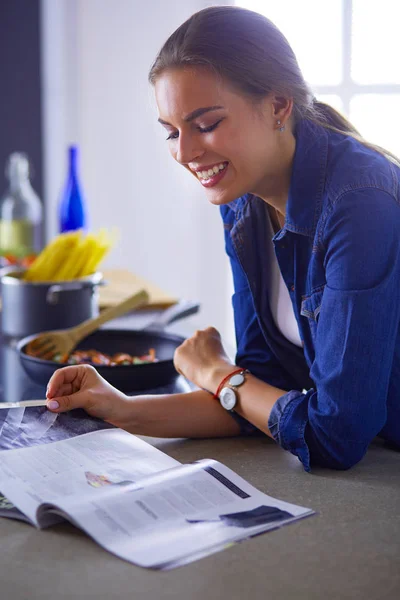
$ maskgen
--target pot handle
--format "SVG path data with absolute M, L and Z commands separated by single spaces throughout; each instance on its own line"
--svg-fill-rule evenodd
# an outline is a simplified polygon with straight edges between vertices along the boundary
M 58 297 L 60 293 L 82 289 L 86 287 L 94 288 L 100 286 L 107 285 L 108 282 L 104 280 L 99 280 L 97 281 L 82 281 L 66 282 L 62 284 L 55 284 L 50 286 L 47 292 L 46 297 L 46 302 L 51 305 L 56 305 L 58 302 Z
M 143 329 L 146 331 L 158 331 L 162 330 L 169 325 L 174 322 L 181 319 L 195 314 L 199 311 L 200 305 L 199 303 L 182 299 L 177 303 L 165 310 Z

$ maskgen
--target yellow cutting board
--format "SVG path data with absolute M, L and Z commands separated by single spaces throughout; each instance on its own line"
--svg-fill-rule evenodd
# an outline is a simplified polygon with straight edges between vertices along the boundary
M 116 304 L 122 301 L 130 295 L 141 289 L 145 289 L 148 293 L 150 297 L 149 304 L 142 308 L 166 308 L 176 303 L 178 299 L 172 296 L 147 280 L 124 269 L 110 269 L 106 270 L 102 270 L 104 280 L 107 284 L 98 288 L 99 292 L 99 302 L 100 308 L 105 308 Z

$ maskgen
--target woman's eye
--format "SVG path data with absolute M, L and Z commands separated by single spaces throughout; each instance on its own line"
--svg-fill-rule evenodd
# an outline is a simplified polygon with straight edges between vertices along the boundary
M 202 127 L 198 126 L 197 129 L 200 133 L 207 133 L 212 131 L 216 129 L 220 123 L 225 119 L 223 118 L 222 118 L 218 120 L 218 121 L 211 125 L 207 127 Z M 175 132 L 171 132 L 166 139 L 168 141 L 177 139 L 179 136 L 179 132 L 177 131 Z
M 216 129 L 218 126 L 223 120 L 223 117 L 213 124 L 207 127 L 203 127 L 205 128 L 199 126 L 198 129 L 201 133 L 207 133 L 212 131 Z
M 170 133 L 166 139 L 167 141 L 170 140 L 177 139 L 179 134 L 177 133 L 179 132 L 173 132 L 171 133 Z

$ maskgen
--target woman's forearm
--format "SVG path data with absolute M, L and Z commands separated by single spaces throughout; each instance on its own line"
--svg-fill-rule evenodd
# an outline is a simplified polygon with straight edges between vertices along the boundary
M 250 374 L 247 373 L 245 383 L 237 389 L 237 403 L 235 409 L 237 413 L 269 436 L 272 437 L 268 427 L 268 422 L 272 408 L 279 397 L 286 393 L 284 390 L 274 387 Z M 210 376 L 205 383 L 208 389 L 217 389 L 219 384 L 224 378 L 235 370 L 235 365 L 225 365 L 223 367 L 210 372 Z
M 197 438 L 234 436 L 240 433 L 239 425 L 221 406 L 219 402 L 209 393 L 202 390 L 187 393 L 164 395 L 126 397 L 126 402 L 123 421 L 114 424 L 134 434 L 145 435 L 155 437 L 188 437 Z
M 128 397 L 126 406 L 124 410 L 124 422 L 117 425 L 131 433 L 158 437 L 221 437 L 234 436 L 240 433 L 239 425 L 209 392 L 201 390 L 188 393 L 151 396 Z M 286 392 L 269 385 L 251 375 L 247 375 L 245 384 L 239 388 L 236 412 L 269 436 L 268 421 L 271 410 L 276 400 Z M 216 389 L 221 379 L 233 369 L 229 369 L 225 372 L 217 374 L 211 388 Z
M 198 330 L 192 337 L 184 341 L 182 345 L 175 351 L 174 362 L 177 371 L 183 374 L 200 388 L 214 392 L 227 379 L 226 385 L 229 385 L 229 375 L 240 369 L 240 365 L 236 365 L 231 363 L 223 348 L 220 335 L 216 329 L 209 327 L 202 331 Z M 268 427 L 269 418 L 275 402 L 286 392 L 268 384 L 247 372 L 244 384 L 237 388 L 237 402 L 234 409 L 237 413 L 263 432 L 272 437 Z

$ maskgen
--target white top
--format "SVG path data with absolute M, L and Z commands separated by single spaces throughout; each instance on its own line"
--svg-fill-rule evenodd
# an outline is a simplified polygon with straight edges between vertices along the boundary
M 298 326 L 294 312 L 292 302 L 287 288 L 281 273 L 276 256 L 272 239 L 273 230 L 271 224 L 271 236 L 268 236 L 268 252 L 270 260 L 271 275 L 269 301 L 272 314 L 275 323 L 278 329 L 286 339 L 297 346 L 302 347 Z M 270 222 L 269 214 L 267 214 L 269 224 Z

